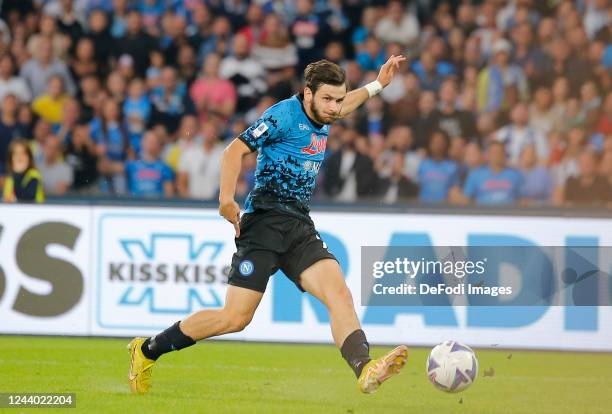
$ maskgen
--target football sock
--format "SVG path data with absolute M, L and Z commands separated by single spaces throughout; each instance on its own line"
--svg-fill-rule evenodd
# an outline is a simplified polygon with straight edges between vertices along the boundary
M 169 352 L 182 349 L 190 346 L 196 343 L 193 339 L 182 332 L 179 327 L 180 321 L 158 334 L 149 338 L 142 344 L 141 350 L 146 357 L 153 360 L 157 360 L 162 355 Z
M 341 348 L 341 352 L 342 356 L 353 370 L 356 376 L 359 377 L 363 368 L 371 359 L 369 355 L 369 345 L 366 339 L 365 333 L 360 328 L 351 333 L 345 340 Z

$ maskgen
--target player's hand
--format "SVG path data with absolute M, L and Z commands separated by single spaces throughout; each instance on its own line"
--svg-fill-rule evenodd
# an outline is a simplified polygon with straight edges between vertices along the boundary
M 384 88 L 388 85 L 399 70 L 400 66 L 400 63 L 406 60 L 406 57 L 402 55 L 397 56 L 391 55 L 388 60 L 384 63 L 380 69 L 377 79 L 382 85 Z
M 230 200 L 222 201 L 220 203 L 219 210 L 219 214 L 227 220 L 234 225 L 235 231 L 235 236 L 237 239 L 240 235 L 240 229 L 239 225 L 240 217 L 240 208 L 238 203 L 235 200 L 231 199 Z

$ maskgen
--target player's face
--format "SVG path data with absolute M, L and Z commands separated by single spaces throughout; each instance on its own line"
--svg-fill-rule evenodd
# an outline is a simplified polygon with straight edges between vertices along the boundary
M 338 86 L 323 84 L 318 89 L 314 95 L 311 95 L 310 110 L 313 116 L 314 120 L 321 124 L 329 124 L 338 118 L 346 95 L 346 86 L 344 85 Z

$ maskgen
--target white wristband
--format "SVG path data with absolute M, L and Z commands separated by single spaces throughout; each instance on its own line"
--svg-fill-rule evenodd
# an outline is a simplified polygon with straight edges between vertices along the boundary
M 369 83 L 364 86 L 368 92 L 370 98 L 376 95 L 382 91 L 383 87 L 381 83 L 377 80 L 376 80 Z

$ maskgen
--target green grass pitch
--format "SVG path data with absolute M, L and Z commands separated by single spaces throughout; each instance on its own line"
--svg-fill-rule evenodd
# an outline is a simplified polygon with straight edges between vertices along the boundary
M 612 354 L 594 354 L 489 350 L 476 350 L 481 365 L 477 380 L 471 388 L 461 394 L 445 394 L 435 389 L 427 380 L 424 367 L 428 350 L 423 348 L 411 349 L 408 364 L 400 376 L 388 380 L 375 395 L 362 395 L 356 390 L 355 378 L 335 347 L 324 345 L 294 345 L 214 341 L 204 341 L 194 347 L 161 357 L 153 372 L 153 387 L 147 396 L 131 395 L 127 383 L 128 355 L 126 349 L 127 340 L 111 339 L 0 336 L 0 392 L 76 392 L 78 407 L 67 412 L 100 413 L 320 413 L 359 414 L 363 413 L 442 414 L 533 414 L 585 414 L 612 413 Z M 57 409 L 1 409 L 8 413 L 64 412 Z M 373 347 L 372 356 L 381 355 L 387 348 Z M 484 376 L 484 371 L 494 369 L 494 376 Z

